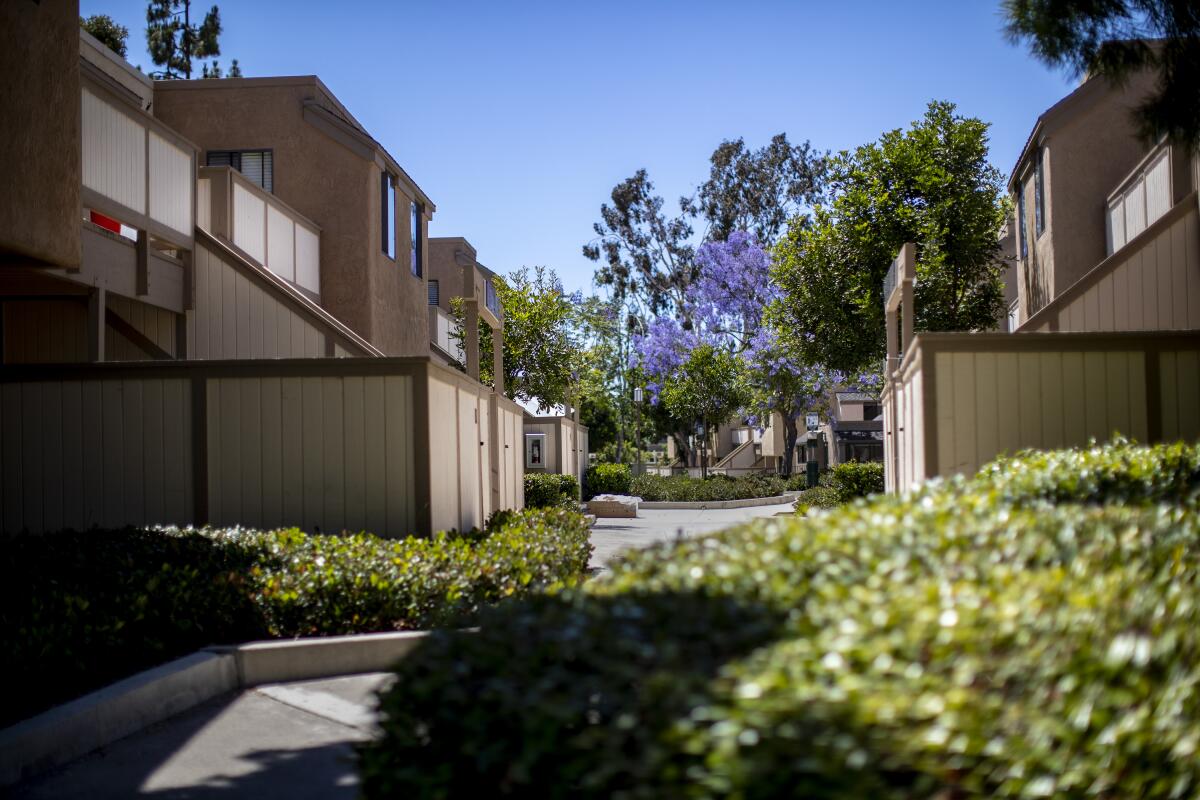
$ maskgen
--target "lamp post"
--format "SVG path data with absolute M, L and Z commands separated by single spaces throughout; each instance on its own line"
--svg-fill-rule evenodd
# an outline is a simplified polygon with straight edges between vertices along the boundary
M 634 388 L 634 399 L 636 410 L 635 435 L 635 448 L 637 455 L 637 467 L 634 475 L 640 475 L 642 472 L 642 457 L 640 433 L 640 428 L 641 404 L 643 400 L 643 390 L 640 386 Z

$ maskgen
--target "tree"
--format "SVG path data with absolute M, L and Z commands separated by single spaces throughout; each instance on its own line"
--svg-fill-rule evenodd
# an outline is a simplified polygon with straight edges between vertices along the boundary
M 496 276 L 493 280 L 503 311 L 504 393 L 511 399 L 537 403 L 540 411 L 572 401 L 579 350 L 572 326 L 573 312 L 581 298 L 564 296 L 561 283 L 553 271 L 540 266 L 532 270 L 522 267 L 506 277 Z M 494 384 L 493 365 L 493 335 L 487 323 L 480 323 L 480 378 L 486 384 Z M 460 324 L 458 338 L 462 339 L 462 306 L 460 298 L 454 310 Z
M 870 367 L 885 356 L 885 333 L 882 282 L 902 243 L 916 242 L 917 253 L 914 325 L 916 330 L 973 330 L 993 328 L 1003 309 L 1002 260 L 998 232 L 1009 211 L 1001 175 L 987 160 L 987 123 L 958 115 L 952 102 L 931 102 L 923 119 L 914 123 L 908 131 L 894 130 L 883 134 L 879 141 L 839 155 L 831 166 L 833 206 L 816 211 L 813 221 L 795 220 L 776 248 L 772 276 L 782 294 L 772 303 L 770 321 L 802 360 L 849 374 Z
M 707 478 L 708 446 L 711 428 L 728 420 L 744 404 L 746 396 L 738 362 L 732 353 L 709 344 L 701 344 L 691 350 L 687 358 L 668 379 L 662 389 L 662 398 L 668 410 L 677 419 L 689 420 L 701 428 L 701 459 L 702 475 Z
M 1200 13 L 1195 2 L 1172 0 L 1005 0 L 1006 32 L 1013 42 L 1027 42 L 1035 55 L 1050 65 L 1067 67 L 1077 76 L 1084 74 L 1107 77 L 1120 83 L 1138 71 L 1149 69 L 1158 73 L 1158 88 L 1133 110 L 1143 137 L 1153 141 L 1165 135 L 1194 149 L 1200 146 Z
M 192 24 L 190 14 L 190 0 L 151 0 L 147 8 L 147 44 L 153 63 L 163 68 L 160 72 L 150 73 L 152 77 L 166 79 L 191 78 L 193 58 L 206 58 L 219 55 L 220 50 L 218 38 L 222 31 L 218 6 L 214 5 L 199 25 Z
M 612 205 L 601 204 L 601 221 L 592 225 L 597 238 L 583 247 L 584 257 L 601 263 L 595 274 L 595 284 L 611 289 L 615 301 L 622 306 L 630 300 L 651 314 L 679 313 L 685 291 L 695 275 L 693 262 L 694 248 L 689 242 L 693 230 L 684 213 L 670 218 L 663 213 L 663 198 L 654 194 L 654 186 L 643 168 L 614 188 L 611 194 Z
M 86 18 L 80 17 L 80 24 L 82 28 L 118 55 L 124 58 L 127 52 L 127 40 L 129 32 L 127 28 L 116 23 L 109 15 L 97 14 Z
M 704 238 L 709 241 L 725 241 L 736 231 L 751 232 L 759 242 L 772 245 L 789 220 L 802 213 L 803 209 L 818 204 L 822 199 L 828 154 L 816 152 L 808 141 L 793 147 L 784 132 L 772 137 L 771 143 L 756 151 L 748 150 L 742 138 L 723 141 L 710 156 L 710 176 L 698 189 L 696 198 L 687 201 L 684 207 L 688 213 L 706 219 L 708 228 Z
M 239 64 L 238 59 L 233 59 L 230 69 L 227 75 L 223 75 L 218 61 L 214 60 L 210 68 L 208 65 L 204 65 L 202 75 L 206 79 L 219 79 L 224 77 L 231 78 L 239 78 L 243 77 Z

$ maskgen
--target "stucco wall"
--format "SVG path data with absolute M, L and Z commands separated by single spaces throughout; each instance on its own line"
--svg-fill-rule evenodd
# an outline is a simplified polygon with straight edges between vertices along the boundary
M 403 182 L 398 185 L 396 227 L 399 232 L 395 262 L 382 252 L 380 225 L 380 167 L 304 119 L 304 101 L 315 99 L 330 107 L 314 78 L 173 82 L 156 90 L 155 115 L 204 148 L 200 163 L 206 163 L 207 150 L 272 149 L 274 194 L 321 227 L 321 305 L 388 355 L 429 355 L 425 280 L 411 274 L 408 243 L 409 201 Z
M 70 269 L 80 264 L 80 102 L 78 2 L 0 2 L 0 76 L 0 107 L 8 124 L 0 124 L 0 172 L 6 189 L 0 193 L 0 261 L 38 261 Z

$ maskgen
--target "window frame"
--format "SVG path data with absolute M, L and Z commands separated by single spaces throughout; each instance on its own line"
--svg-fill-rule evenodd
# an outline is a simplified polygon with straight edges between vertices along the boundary
M 380 200 L 381 250 L 384 256 L 393 261 L 396 261 L 396 244 L 397 236 L 396 213 L 397 181 L 396 177 L 386 170 L 381 170 L 380 185 Z
M 273 148 L 241 148 L 239 149 L 214 149 L 205 151 L 205 166 L 211 167 L 218 166 L 228 166 L 268 193 L 274 194 L 274 167 Z M 242 170 L 242 157 L 246 154 L 261 154 L 264 158 L 264 165 L 269 157 L 270 165 L 270 185 L 266 186 L 254 180 Z M 226 156 L 229 163 L 221 164 L 211 164 L 213 154 Z M 267 170 L 263 169 L 264 177 Z
M 423 267 L 422 262 L 423 250 L 422 221 L 424 213 L 423 205 L 413 199 L 410 203 L 410 247 L 411 257 L 410 270 L 414 277 L 423 278 Z
M 1044 147 L 1038 147 L 1034 165 L 1034 185 L 1035 195 L 1034 199 L 1035 213 L 1035 230 L 1038 238 L 1044 233 L 1046 225 L 1046 215 L 1044 186 L 1045 182 L 1044 171 Z
M 1018 239 L 1018 250 L 1020 259 L 1024 260 L 1028 258 L 1028 242 L 1025 195 L 1027 186 L 1027 181 L 1019 181 L 1017 195 Z

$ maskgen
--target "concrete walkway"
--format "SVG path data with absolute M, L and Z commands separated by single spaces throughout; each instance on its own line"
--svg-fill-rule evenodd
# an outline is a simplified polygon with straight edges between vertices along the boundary
M 792 504 L 788 504 L 732 509 L 640 510 L 636 519 L 598 519 L 593 527 L 591 540 L 594 548 L 590 565 L 594 570 L 604 568 L 615 555 L 626 549 L 645 547 L 657 542 L 706 535 L 760 517 L 772 517 L 781 512 L 792 513 Z
M 101 800 L 136 797 L 202 800 L 213 798 L 299 799 L 304 798 L 355 798 L 359 792 L 353 744 L 370 738 L 375 724 L 375 693 L 391 679 L 390 674 L 381 673 L 313 681 L 260 686 L 237 695 L 219 698 L 109 746 L 63 768 L 13 788 L 13 798 Z

